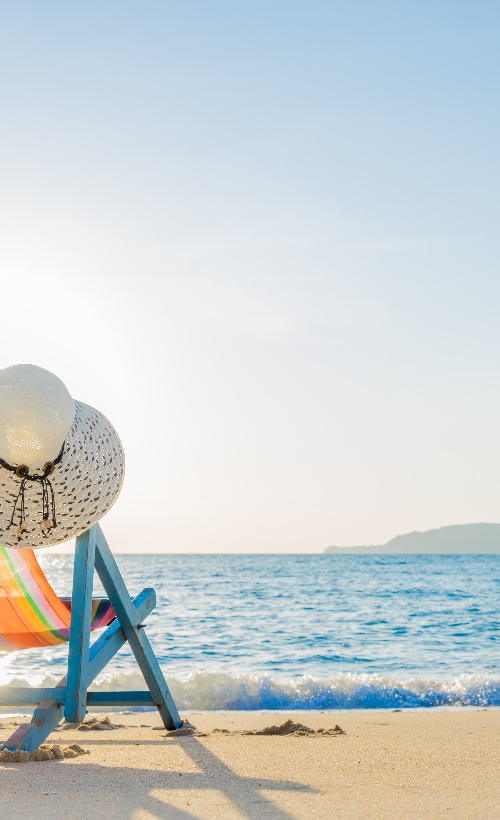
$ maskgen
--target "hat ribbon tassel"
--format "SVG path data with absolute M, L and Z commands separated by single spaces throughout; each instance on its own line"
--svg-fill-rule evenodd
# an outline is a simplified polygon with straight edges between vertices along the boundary
M 42 520 L 40 524 L 40 529 L 44 535 L 53 528 L 57 527 L 55 504 L 55 496 L 53 487 L 49 477 L 54 471 L 56 465 L 60 463 L 64 452 L 64 442 L 58 455 L 53 461 L 46 462 L 43 468 L 43 474 L 29 474 L 29 468 L 25 464 L 11 465 L 0 457 L 0 466 L 16 474 L 21 480 L 19 491 L 14 504 L 8 529 L 15 524 L 16 513 L 19 517 L 17 535 L 19 541 L 23 537 L 23 533 L 27 528 L 25 508 L 25 489 L 28 481 L 38 481 L 42 487 Z
M 40 528 L 44 534 L 53 528 L 57 526 L 55 507 L 55 496 L 52 484 L 47 475 L 40 475 L 34 474 L 22 478 L 18 495 L 15 501 L 8 529 L 15 524 L 16 514 L 18 515 L 18 524 L 17 533 L 19 541 L 23 536 L 23 532 L 27 529 L 25 507 L 25 490 L 27 481 L 31 480 L 40 482 L 42 486 L 42 520 L 40 524 Z

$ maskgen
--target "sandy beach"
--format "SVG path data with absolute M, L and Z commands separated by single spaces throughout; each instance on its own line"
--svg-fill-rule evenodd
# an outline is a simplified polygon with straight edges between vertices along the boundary
M 65 745 L 76 742 L 91 753 L 71 760 L 1 764 L 2 817 L 138 818 L 281 818 L 498 817 L 500 813 L 500 710 L 408 712 L 365 711 L 361 712 L 229 713 L 193 714 L 186 716 L 201 734 L 168 738 L 156 714 L 111 715 L 111 720 L 124 726 L 111 731 L 57 730 L 48 741 Z M 290 718 L 317 730 L 340 725 L 346 734 L 330 736 L 267 736 L 238 734 L 243 730 L 259 730 Z M 12 719 L 3 719 L 3 738 L 12 727 Z

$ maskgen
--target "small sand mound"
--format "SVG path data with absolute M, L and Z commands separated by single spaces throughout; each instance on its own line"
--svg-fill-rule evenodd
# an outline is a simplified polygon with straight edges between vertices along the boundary
M 66 747 L 62 747 L 56 744 L 42 744 L 39 749 L 30 753 L 25 751 L 18 750 L 12 751 L 5 749 L 0 752 L 0 763 L 9 763 L 32 762 L 68 759 L 91 753 L 77 744 L 72 744 Z
M 106 716 L 103 718 L 98 717 L 90 718 L 81 723 L 69 723 L 65 724 L 60 728 L 63 730 L 71 730 L 88 731 L 95 730 L 100 731 L 105 730 L 112 730 L 122 728 L 124 728 L 122 724 L 115 724 L 111 723 L 110 718 Z
M 262 735 L 297 736 L 328 736 L 346 734 L 337 723 L 332 729 L 325 729 L 321 728 L 315 730 L 300 723 L 295 723 L 290 719 L 278 726 L 273 725 L 260 730 L 246 731 L 242 734 Z
M 257 736 L 283 736 L 306 737 L 326 737 L 331 736 L 344 735 L 345 733 L 338 724 L 329 729 L 320 728 L 315 730 L 300 723 L 294 723 L 290 718 L 279 726 L 273 725 L 260 730 L 239 730 L 221 729 L 215 728 L 209 733 L 198 731 L 196 727 L 185 720 L 181 728 L 167 732 L 164 736 L 168 738 L 188 736 L 206 737 L 210 734 Z M 153 727 L 159 729 L 164 727 Z
M 260 730 L 239 730 L 233 731 L 222 729 L 215 729 L 214 732 L 227 734 L 271 736 L 318 737 L 341 735 L 345 734 L 338 724 L 330 729 L 326 729 L 320 728 L 316 730 L 299 723 L 295 723 L 290 718 L 279 726 L 273 725 Z
M 165 736 L 169 738 L 172 737 L 193 736 L 204 737 L 208 734 L 198 731 L 196 727 L 192 724 L 187 721 L 183 721 L 181 727 L 177 729 L 173 730 L 167 731 Z

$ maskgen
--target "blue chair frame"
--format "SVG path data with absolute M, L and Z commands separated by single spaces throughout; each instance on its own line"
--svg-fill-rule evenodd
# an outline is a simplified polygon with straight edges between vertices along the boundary
M 20 726 L 0 748 L 34 751 L 41 745 L 64 717 L 69 722 L 83 722 L 88 706 L 156 706 L 166 729 L 180 728 L 182 723 L 162 671 L 151 646 L 142 623 L 156 603 L 155 589 L 145 588 L 133 601 L 130 597 L 117 565 L 100 527 L 97 523 L 77 538 L 75 551 L 68 664 L 67 675 L 53 688 L 20 688 L 4 686 L 0 688 L 0 705 L 17 707 L 36 704 L 31 722 Z M 88 692 L 88 688 L 118 651 L 127 641 L 149 688 L 145 691 L 101 692 Z M 90 633 L 94 569 L 99 576 L 116 615 L 115 619 L 91 646 Z

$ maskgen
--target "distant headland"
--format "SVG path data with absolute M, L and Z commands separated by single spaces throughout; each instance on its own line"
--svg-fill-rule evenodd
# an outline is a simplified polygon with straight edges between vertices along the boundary
M 479 523 L 475 524 L 452 525 L 421 532 L 416 531 L 397 536 L 385 544 L 379 546 L 329 547 L 323 552 L 337 554 L 398 554 L 402 553 L 445 554 L 500 554 L 500 524 L 494 523 Z

